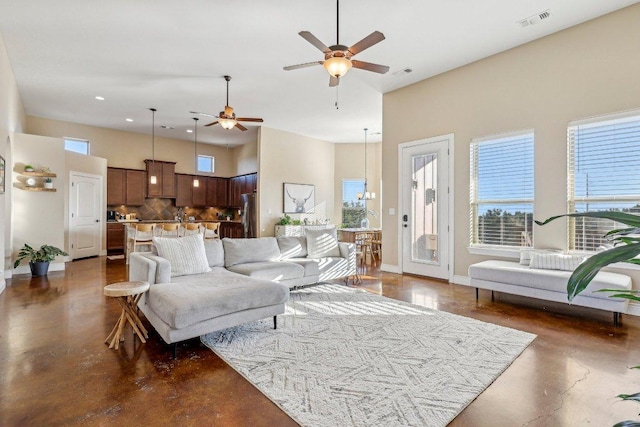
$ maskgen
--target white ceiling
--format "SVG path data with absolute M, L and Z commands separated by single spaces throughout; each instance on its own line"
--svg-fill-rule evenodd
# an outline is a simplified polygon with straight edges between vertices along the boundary
M 350 46 L 375 30 L 383 32 L 387 39 L 358 55 L 357 59 L 391 66 L 386 76 L 354 69 L 342 79 L 338 90 L 328 87 L 328 73 L 320 66 L 285 72 L 283 66 L 320 60 L 323 54 L 296 33 L 307 29 L 328 46 L 336 42 L 336 3 L 332 0 L 243 0 L 234 2 L 211 0 L 172 1 L 166 0 L 0 0 L 0 28 L 27 114 L 95 126 L 151 134 L 151 107 L 157 108 L 156 125 L 174 126 L 175 130 L 157 129 L 155 135 L 191 140 L 194 136 L 185 132 L 193 126 L 191 110 L 217 114 L 225 106 L 225 75 L 231 75 L 230 103 L 240 117 L 263 117 L 265 126 L 332 142 L 362 142 L 366 126 L 371 134 L 382 131 L 382 94 L 636 3 L 638 0 L 407 0 L 392 2 L 384 0 L 343 0 L 340 4 L 340 43 Z M 256 138 L 256 125 L 248 124 L 249 131 L 225 131 L 219 126 L 199 127 L 198 141 L 235 146 Z M 522 29 L 516 22 L 549 9 L 551 17 L 534 25 Z M 379 141 L 382 136 L 374 134 L 368 141 Z M 414 70 L 408 74 L 401 71 L 407 68 Z

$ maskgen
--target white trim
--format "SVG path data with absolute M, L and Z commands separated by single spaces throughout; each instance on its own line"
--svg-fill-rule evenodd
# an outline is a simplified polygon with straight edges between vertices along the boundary
M 0 282 L 0 294 L 2 294 L 2 293 L 6 288 L 6 281 L 3 279 L 1 279 Z
M 519 259 L 520 255 L 520 247 L 493 246 L 489 245 L 472 245 L 467 248 L 470 254 L 479 255 L 494 256 L 499 257 Z M 532 247 L 527 249 L 533 249 Z
M 458 285 L 470 286 L 470 279 L 468 276 L 454 275 L 452 280 L 450 282 Z
M 402 154 L 403 149 L 439 141 L 447 140 L 448 176 L 448 246 L 448 280 L 451 281 L 453 277 L 455 269 L 454 244 L 455 240 L 454 203 L 454 165 L 455 137 L 454 133 L 446 134 L 398 144 L 397 154 L 398 168 L 398 220 L 397 224 L 398 264 L 397 269 L 399 274 L 403 274 L 402 262 L 403 258 L 402 223 L 402 217 L 401 213 L 403 204 L 402 177 L 403 168 L 402 165 L 403 161 Z
M 13 275 L 26 274 L 31 274 L 30 266 L 26 265 L 21 265 L 13 269 Z M 64 271 L 65 269 L 65 263 L 55 263 L 51 262 L 49 266 L 49 271 Z
M 386 272 L 401 274 L 399 266 L 397 265 L 386 264 L 382 263 L 380 266 L 380 270 Z
M 521 130 L 504 132 L 471 139 L 471 143 L 476 143 L 490 141 L 498 141 L 504 139 L 527 135 L 530 134 L 534 134 L 534 128 L 526 129 Z
M 640 109 L 635 109 L 633 110 L 628 110 L 615 113 L 588 117 L 581 119 L 579 119 L 568 122 L 567 126 L 568 128 L 573 127 L 583 126 L 593 124 L 604 125 L 608 124 L 605 122 L 617 122 L 634 121 L 632 120 L 626 120 L 624 119 L 640 118 Z

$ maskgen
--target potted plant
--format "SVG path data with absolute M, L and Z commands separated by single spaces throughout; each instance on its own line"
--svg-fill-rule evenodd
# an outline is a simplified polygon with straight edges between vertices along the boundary
M 44 188 L 51 189 L 53 188 L 53 183 L 51 178 L 50 177 L 46 177 L 44 181 Z
M 21 261 L 25 259 L 29 260 L 29 263 L 31 270 L 33 276 L 42 276 L 47 275 L 50 262 L 54 260 L 58 255 L 67 256 L 67 253 L 56 247 L 44 244 L 37 250 L 33 249 L 32 247 L 25 243 L 18 253 L 18 257 L 14 263 L 14 268 L 17 268 Z
M 27 172 L 34 172 L 35 170 L 35 169 L 32 165 L 28 164 L 24 166 L 24 171 Z
M 574 270 L 567 283 L 568 300 L 570 301 L 583 291 L 602 268 L 613 263 L 622 262 L 639 265 L 640 259 L 636 258 L 640 253 L 640 216 L 623 212 L 609 211 L 603 212 L 589 212 L 554 216 L 544 221 L 534 221 L 539 225 L 544 225 L 556 219 L 563 217 L 588 217 L 612 220 L 624 224 L 627 228 L 614 229 L 605 235 L 614 246 L 610 248 L 596 253 L 589 257 Z M 640 302 L 640 291 L 634 290 L 601 289 L 597 291 L 609 293 L 611 298 L 622 298 Z M 620 394 L 616 397 L 624 400 L 640 402 L 640 392 L 631 394 Z M 617 423 L 613 427 L 628 427 L 640 425 L 637 421 L 628 420 Z M 630 369 L 640 369 L 640 366 L 635 366 Z

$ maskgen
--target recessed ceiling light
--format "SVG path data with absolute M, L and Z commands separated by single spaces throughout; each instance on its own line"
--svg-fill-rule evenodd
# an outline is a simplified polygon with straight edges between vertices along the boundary
M 106 99 L 105 98 L 101 96 L 95 96 L 95 99 L 98 100 L 102 101 Z
M 128 122 L 133 122 L 134 120 L 130 118 L 129 118 L 124 119 Z
M 168 129 L 175 129 L 175 127 L 165 125 L 161 125 L 161 128 Z
M 189 129 L 187 129 L 186 132 L 189 133 L 193 133 L 193 130 Z

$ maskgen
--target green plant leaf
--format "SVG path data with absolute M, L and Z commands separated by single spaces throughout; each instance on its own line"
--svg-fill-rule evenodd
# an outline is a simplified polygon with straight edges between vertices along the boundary
M 564 214 L 551 217 L 542 222 L 535 220 L 536 224 L 542 226 L 559 218 L 566 217 L 591 217 L 608 219 L 625 224 L 631 227 L 640 228 L 640 216 L 623 212 L 609 211 L 597 211 L 595 212 L 589 212 L 568 214 Z
M 640 253 L 640 243 L 615 247 L 605 251 L 597 253 L 587 259 L 574 270 L 567 284 L 568 299 L 570 301 L 581 292 L 585 289 L 601 268 L 613 263 L 625 261 L 633 258 Z
M 628 420 L 627 421 L 623 421 L 615 424 L 613 427 L 640 427 L 640 422 Z
M 617 396 L 615 397 L 617 397 L 624 400 L 640 401 L 640 393 L 637 393 L 633 394 L 621 394 Z

